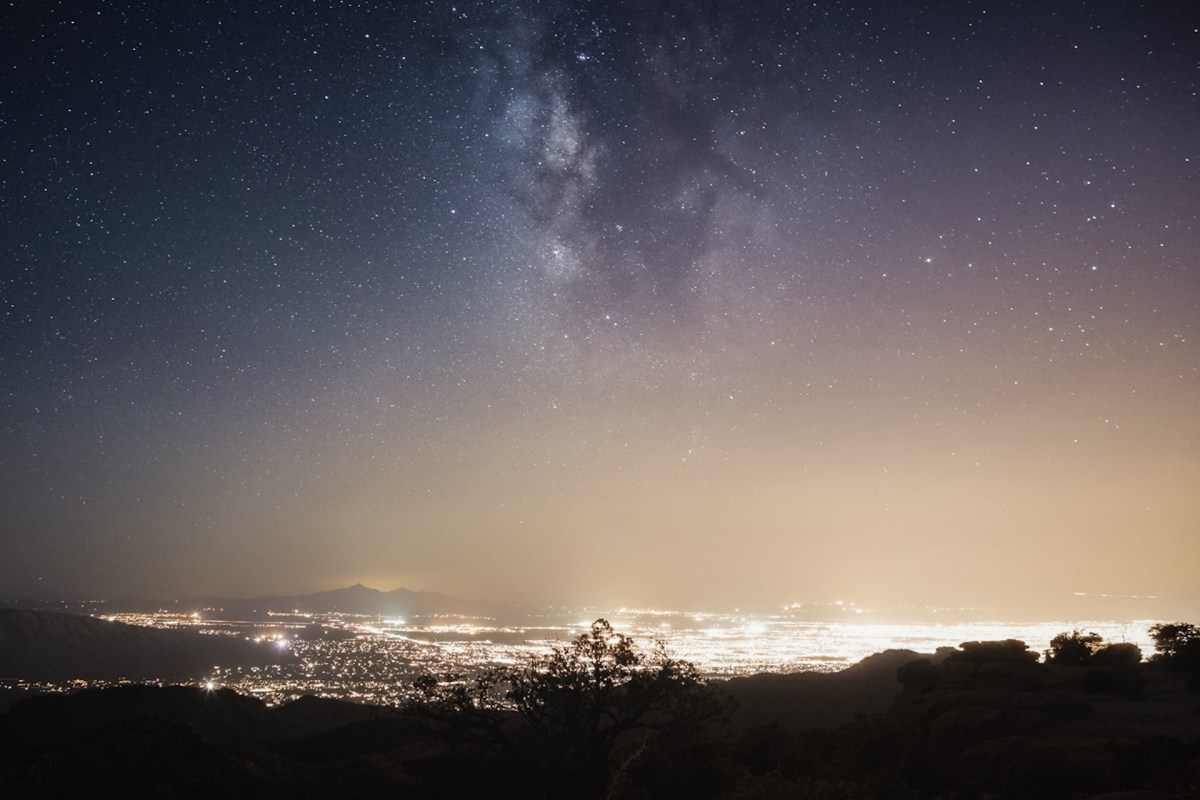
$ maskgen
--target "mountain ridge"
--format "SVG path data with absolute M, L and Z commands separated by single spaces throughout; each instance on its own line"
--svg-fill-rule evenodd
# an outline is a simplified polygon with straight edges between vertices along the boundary
M 264 595 L 246 598 L 205 596 L 174 602 L 178 605 L 202 608 L 218 608 L 226 612 L 231 611 L 259 614 L 268 612 L 333 613 L 361 614 L 371 616 L 389 616 L 472 613 L 476 611 L 472 604 L 440 593 L 412 590 L 402 587 L 389 591 L 384 591 L 356 583 L 350 586 L 295 595 Z
M 405 587 L 384 591 L 356 583 L 350 586 L 299 594 L 278 594 L 237 597 L 214 594 L 172 599 L 125 597 L 108 600 L 80 600 L 0 599 L 0 607 L 27 609 L 51 613 L 94 615 L 116 612 L 142 612 L 171 611 L 177 613 L 201 612 L 205 609 L 214 609 L 265 618 L 269 612 L 284 613 L 296 611 L 303 613 L 345 613 L 372 616 L 395 616 L 447 614 L 479 615 L 483 613 L 477 604 L 435 592 L 412 590 Z

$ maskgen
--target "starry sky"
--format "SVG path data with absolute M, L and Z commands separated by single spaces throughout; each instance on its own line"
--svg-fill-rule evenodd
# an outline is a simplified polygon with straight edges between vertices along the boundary
M 50 597 L 294 593 L 352 584 L 433 590 L 479 601 L 572 602 L 705 608 L 846 600 L 869 606 L 981 607 L 1012 615 L 1088 613 L 1145 616 L 1200 612 L 1200 12 L 1151 2 L 506 2 L 17 2 L 0 35 L 0 595 Z

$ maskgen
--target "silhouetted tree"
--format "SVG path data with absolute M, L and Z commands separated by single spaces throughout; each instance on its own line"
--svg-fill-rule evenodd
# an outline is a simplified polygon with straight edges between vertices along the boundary
M 425 699 L 416 712 L 435 715 L 445 726 L 474 732 L 478 741 L 489 741 L 499 756 L 529 760 L 541 774 L 557 776 L 557 791 L 576 797 L 604 797 L 615 775 L 636 758 L 654 732 L 678 734 L 724 714 L 728 708 L 702 680 L 692 663 L 671 658 L 660 641 L 649 654 L 636 648 L 632 639 L 614 631 L 607 621 L 600 618 L 570 644 L 516 666 L 495 668 L 473 679 L 444 681 L 426 675 L 414 683 Z
M 1130 643 L 1110 643 L 1102 646 L 1092 653 L 1091 663 L 1098 666 L 1104 666 L 1124 668 L 1134 668 L 1142 661 L 1142 651 L 1137 645 Z
M 1169 660 L 1186 657 L 1200 646 L 1200 627 L 1187 623 L 1159 623 L 1150 627 L 1148 631 L 1161 658 Z
M 1087 663 L 1103 643 L 1102 637 L 1093 631 L 1085 633 L 1077 629 L 1070 632 L 1060 633 L 1051 640 L 1048 660 L 1057 664 L 1074 665 L 1081 665 Z
M 1143 684 L 1141 673 L 1142 652 L 1137 645 L 1130 643 L 1112 643 L 1101 646 L 1093 652 L 1088 662 L 1090 669 L 1084 677 L 1082 685 L 1092 691 L 1115 692 L 1124 694 L 1130 697 L 1137 697 Z
M 1149 633 L 1154 642 L 1158 654 L 1155 659 L 1166 663 L 1171 668 L 1191 673 L 1189 688 L 1200 691 L 1200 627 L 1187 623 L 1162 623 L 1151 626 Z

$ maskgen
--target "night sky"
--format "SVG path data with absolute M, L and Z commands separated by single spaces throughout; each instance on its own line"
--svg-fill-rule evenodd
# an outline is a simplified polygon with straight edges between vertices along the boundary
M 1087 594 L 1156 596 L 1107 598 L 1103 614 L 1200 613 L 1200 11 L 1158 2 L 916 3 L 625 2 L 67 3 L 43 1 L 9 5 L 0 48 L 0 595 L 51 597 L 295 593 L 352 584 L 433 590 L 475 600 L 655 604 L 687 609 L 818 601 L 987 607 L 1015 615 L 1072 613 Z

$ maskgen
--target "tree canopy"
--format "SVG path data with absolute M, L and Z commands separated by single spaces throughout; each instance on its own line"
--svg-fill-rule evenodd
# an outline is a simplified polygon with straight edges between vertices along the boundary
M 1193 624 L 1180 622 L 1176 623 L 1160 623 L 1154 625 L 1148 630 L 1157 651 L 1156 659 L 1165 662 L 1169 667 L 1192 673 L 1191 686 L 1195 689 L 1200 689 L 1200 627 Z
M 1156 651 L 1162 656 L 1169 659 L 1183 657 L 1191 651 L 1200 647 L 1200 627 L 1189 623 L 1159 623 L 1150 627 L 1149 633 L 1155 644 Z
M 1064 632 L 1057 635 L 1050 642 L 1049 660 L 1059 664 L 1080 665 L 1087 663 L 1095 652 L 1101 647 L 1103 640 L 1101 636 L 1094 632 L 1085 632 L 1077 629 L 1070 632 Z
M 517 665 L 497 667 L 469 680 L 423 677 L 415 683 L 424 698 L 415 711 L 441 719 L 450 729 L 473 736 L 476 743 L 486 743 L 503 756 L 534 762 L 541 773 L 551 775 L 560 788 L 575 796 L 604 795 L 614 778 L 656 732 L 681 733 L 722 715 L 728 710 L 691 663 L 670 657 L 661 641 L 648 653 L 638 648 L 632 639 L 614 630 L 607 620 L 599 619 L 569 644 Z

